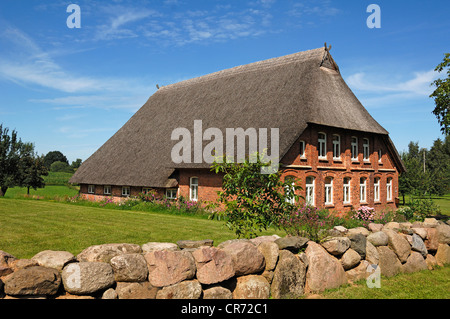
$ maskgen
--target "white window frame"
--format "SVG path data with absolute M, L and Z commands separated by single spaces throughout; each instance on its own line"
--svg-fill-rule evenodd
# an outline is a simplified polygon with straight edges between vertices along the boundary
M 289 183 L 292 180 L 291 184 L 286 186 L 286 187 L 290 187 L 292 192 L 294 190 L 295 182 L 295 177 L 291 176 L 286 176 L 285 180 L 286 182 L 286 178 Z M 290 198 L 286 198 L 286 202 L 293 204 L 295 204 L 295 197 L 293 196 Z
M 392 180 L 393 180 L 392 178 L 388 178 L 387 180 L 386 187 L 387 197 L 387 201 L 392 201 Z
M 176 188 L 172 188 L 170 189 L 166 189 L 165 194 L 165 195 L 167 199 L 176 199 L 177 197 L 177 190 Z
M 366 161 L 370 161 L 370 147 L 369 140 L 368 138 L 364 138 L 363 141 L 363 160 Z
M 309 204 L 313 206 L 315 206 L 315 178 L 311 176 L 307 176 L 309 177 L 306 177 L 306 185 L 305 189 L 306 193 L 305 199 L 307 204 Z M 308 179 L 311 179 L 312 183 L 308 183 Z
M 131 194 L 131 187 L 129 186 L 122 186 L 122 193 L 121 191 L 122 196 L 127 197 L 129 197 Z
M 197 201 L 198 199 L 198 177 L 194 176 L 192 177 L 190 177 L 190 197 L 189 197 L 191 201 Z M 196 183 L 193 183 L 193 179 L 196 179 Z
M 345 177 L 343 180 L 343 202 L 344 204 L 348 204 L 351 203 L 351 178 L 349 177 Z M 346 182 L 347 180 L 347 184 Z
M 111 195 L 112 193 L 112 189 L 111 185 L 104 185 L 104 195 Z
M 353 161 L 357 161 L 358 159 L 358 137 L 352 136 L 351 139 L 351 158 Z
M 327 157 L 327 146 L 326 148 L 327 141 L 327 137 L 326 133 L 322 132 L 319 132 L 318 135 L 318 154 L 319 159 L 326 159 Z M 324 137 L 322 138 L 320 137 L 321 135 L 322 133 Z
M 94 194 L 95 192 L 95 185 L 88 185 L 88 190 L 87 188 L 88 194 Z
M 340 160 L 341 158 L 340 137 L 340 135 L 338 134 L 334 134 L 333 137 L 333 159 L 336 160 Z
M 366 203 L 367 201 L 367 186 L 366 188 L 367 182 L 367 178 L 363 177 L 361 177 L 360 180 L 360 202 L 362 203 Z M 361 184 L 361 180 L 364 180 L 363 184 L 362 182 Z
M 326 177 L 325 180 L 325 205 L 333 205 L 333 178 L 331 177 Z M 326 183 L 327 178 L 328 179 L 330 179 L 330 183 Z
M 375 178 L 374 183 L 374 200 L 375 202 L 379 202 L 380 200 L 380 178 Z
M 306 158 L 306 144 L 304 140 L 300 140 L 299 142 L 300 152 L 299 151 L 300 155 L 300 158 Z

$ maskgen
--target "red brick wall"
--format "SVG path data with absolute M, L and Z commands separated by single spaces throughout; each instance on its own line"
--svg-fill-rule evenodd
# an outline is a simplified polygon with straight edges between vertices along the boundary
M 216 201 L 218 197 L 217 192 L 221 190 L 222 182 L 222 175 L 217 175 L 212 172 L 208 169 L 184 169 L 180 170 L 179 179 L 179 190 L 178 195 L 182 195 L 185 199 L 189 199 L 190 195 L 190 177 L 198 177 L 198 199 L 202 201 Z

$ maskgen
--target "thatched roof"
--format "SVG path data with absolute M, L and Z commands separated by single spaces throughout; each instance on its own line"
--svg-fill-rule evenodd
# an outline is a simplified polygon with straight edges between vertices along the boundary
M 209 127 L 216 127 L 225 132 L 225 128 L 279 128 L 280 140 L 280 159 L 286 153 L 299 136 L 310 123 L 380 134 L 387 136 L 388 132 L 371 117 L 343 80 L 334 61 L 324 47 L 236 67 L 162 87 L 150 97 L 146 103 L 138 110 L 122 128 L 81 165 L 70 181 L 74 183 L 122 185 L 136 186 L 165 187 L 176 185 L 175 181 L 169 178 L 175 167 L 208 167 L 210 164 L 188 165 L 175 165 L 171 159 L 171 149 L 178 141 L 171 141 L 171 133 L 175 128 L 184 127 L 193 132 L 194 120 L 203 120 L 203 130 Z

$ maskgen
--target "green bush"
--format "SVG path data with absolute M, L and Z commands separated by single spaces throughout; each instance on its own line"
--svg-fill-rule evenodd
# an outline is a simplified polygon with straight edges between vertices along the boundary
M 52 163 L 50 167 L 50 171 L 53 172 L 62 172 L 73 173 L 73 168 L 70 167 L 69 164 L 66 163 L 61 161 L 57 161 L 53 163 Z

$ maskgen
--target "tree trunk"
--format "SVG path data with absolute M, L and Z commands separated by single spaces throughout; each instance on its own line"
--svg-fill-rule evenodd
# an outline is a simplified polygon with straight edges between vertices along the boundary
M 28 186 L 27 189 L 27 195 L 31 194 L 30 193 L 30 186 Z
M 3 197 L 5 194 L 8 188 L 7 186 L 3 186 L 1 187 L 0 188 L 0 197 Z

